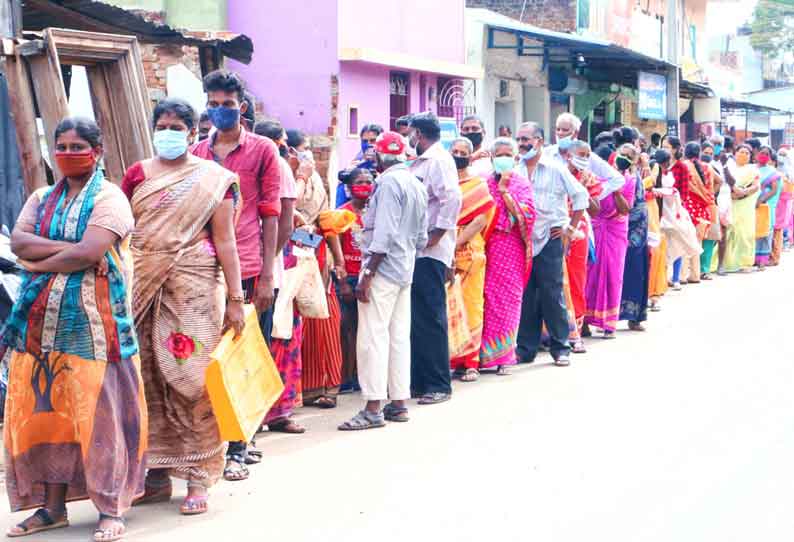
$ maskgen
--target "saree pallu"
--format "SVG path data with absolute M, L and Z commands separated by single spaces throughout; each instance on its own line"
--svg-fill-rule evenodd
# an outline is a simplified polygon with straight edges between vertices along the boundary
M 614 331 L 619 318 L 624 266 L 628 241 L 628 216 L 618 214 L 613 194 L 601 200 L 601 210 L 592 222 L 595 239 L 596 263 L 589 265 L 586 287 L 586 301 L 587 305 L 585 323 L 593 325 L 607 331 Z M 633 201 L 635 188 L 633 179 L 628 179 L 621 192 L 628 202 Z
M 761 185 L 760 195 L 772 190 L 772 183 L 777 181 L 777 186 L 775 191 L 765 203 L 769 208 L 769 226 L 765 235 L 760 238 L 756 231 L 756 252 L 755 263 L 759 265 L 768 265 L 773 246 L 774 229 L 776 222 L 776 212 L 779 200 L 781 196 L 783 185 L 781 175 L 773 168 L 769 166 L 759 169 Z M 760 226 L 756 223 L 756 230 Z
M 333 287 L 326 292 L 329 317 L 323 319 L 305 318 L 303 322 L 302 355 L 302 384 L 304 404 L 326 396 L 332 396 L 338 394 L 338 389 L 342 381 L 342 368 L 343 362 L 340 333 L 341 321 L 340 305 Z
M 660 224 L 659 206 L 654 195 L 649 189 L 646 193 L 646 199 L 648 215 L 648 229 L 649 237 L 654 236 L 659 242 L 654 246 L 649 246 L 649 266 L 648 297 L 659 297 L 665 294 L 668 288 L 667 273 L 667 238 L 662 231 Z M 648 187 L 647 182 L 644 186 Z
M 31 196 L 19 219 L 35 225 L 36 235 L 55 240 L 81 241 L 87 226 L 96 225 L 111 230 L 121 238 L 105 255 L 109 273 L 99 277 L 94 269 L 70 273 L 24 273 L 19 294 L 2 334 L 4 346 L 0 346 L 0 357 L 10 357 L 3 437 L 6 487 L 12 512 L 45 506 L 45 483 L 67 484 L 66 501 L 90 499 L 101 513 L 121 517 L 144 490 L 147 415 L 128 294 L 131 266 L 127 245 L 133 221 L 125 196 L 98 172 L 69 206 L 65 204 L 66 185 L 64 180 Z
M 755 224 L 756 202 L 758 198 L 758 192 L 742 199 L 736 199 L 732 201 L 732 223 L 727 229 L 725 254 L 723 262 L 724 268 L 727 272 L 736 272 L 743 268 L 749 268 L 753 266 L 755 259 Z M 751 165 L 737 168 L 736 186 L 742 188 L 750 187 L 758 178 L 757 169 Z
M 492 175 L 488 180 L 489 189 L 496 203 L 495 215 L 486 233 L 486 261 L 484 295 L 484 316 L 480 360 L 481 367 L 490 367 L 516 364 L 516 341 L 521 314 L 523 291 L 530 276 L 532 261 L 532 246 L 530 233 L 534 225 L 535 215 L 532 197 L 532 188 L 528 181 L 514 173 L 509 189 L 510 195 L 521 213 L 521 218 L 517 219 L 511 215 L 502 197 L 498 193 L 497 182 Z
M 218 427 L 206 390 L 205 375 L 213 351 L 221 337 L 226 294 L 219 261 L 206 227 L 228 190 L 233 187 L 235 205 L 240 201 L 236 176 L 211 161 L 194 160 L 177 170 L 143 180 L 132 197 L 133 212 L 138 225 L 131 240 L 136 269 L 136 280 L 133 290 L 133 309 L 141 343 L 141 358 L 150 422 L 148 468 L 167 469 L 170 475 L 209 487 L 216 482 L 222 473 L 225 461 L 225 444 L 220 438 Z
M 455 261 L 456 273 L 462 277 L 461 285 L 467 322 L 471 339 L 457 352 L 450 352 L 451 356 L 450 365 L 453 370 L 470 369 L 477 369 L 480 363 L 480 351 L 483 331 L 484 299 L 486 264 L 485 242 L 482 233 L 477 233 L 470 241 L 456 250 Z M 496 204 L 486 182 L 477 176 L 460 182 L 462 197 L 462 204 L 457 223 L 459 233 L 477 217 L 485 215 L 488 221 L 492 220 Z
M 628 227 L 628 245 L 626 253 L 624 269 L 621 305 L 619 319 L 634 322 L 641 322 L 647 320 L 647 308 L 648 304 L 650 255 L 648 248 L 648 210 L 645 198 L 644 187 L 641 180 L 637 179 L 636 183 L 634 204 L 629 214 Z

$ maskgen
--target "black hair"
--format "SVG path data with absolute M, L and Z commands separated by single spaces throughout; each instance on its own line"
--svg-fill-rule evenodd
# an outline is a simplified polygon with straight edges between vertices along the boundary
M 242 78 L 236 72 L 220 69 L 212 72 L 206 75 L 203 80 L 204 92 L 219 91 L 230 93 L 236 93 L 239 101 L 243 102 L 245 98 L 245 84 Z
M 701 148 L 701 153 L 707 148 L 711 148 L 713 151 L 713 145 L 708 141 L 704 141 L 700 144 Z
M 654 184 L 654 188 L 662 188 L 662 176 L 663 178 L 662 164 L 670 161 L 672 157 L 670 153 L 663 149 L 658 149 L 654 155 L 654 160 L 659 166 L 657 177 Z M 660 217 L 663 209 L 663 203 L 661 198 L 657 198 L 657 204 L 659 209 Z
M 727 150 L 734 150 L 734 143 L 735 145 L 734 138 L 731 136 L 726 136 L 728 135 L 724 136 L 724 141 L 723 148 Z
M 280 139 L 284 133 L 284 129 L 282 125 L 278 120 L 272 119 L 261 121 L 255 124 L 254 129 L 254 133 L 261 136 L 266 137 L 274 141 Z
M 177 97 L 166 97 L 158 102 L 153 111 L 152 122 L 153 128 L 159 119 L 165 114 L 170 113 L 174 115 L 183 121 L 189 132 L 196 124 L 196 113 L 193 107 L 185 100 Z
M 775 152 L 770 145 L 763 145 L 761 146 L 760 146 L 759 150 L 768 150 L 769 152 L 770 157 L 775 154 Z
M 657 146 L 660 144 L 662 136 L 658 133 L 654 132 L 651 136 L 651 141 L 652 145 Z
M 688 159 L 693 159 L 699 157 L 701 153 L 701 145 L 696 142 L 690 142 L 686 144 L 684 151 L 684 157 Z
M 760 150 L 761 146 L 762 146 L 761 141 L 757 138 L 748 138 L 745 143 L 749 145 L 753 151 L 755 151 Z
M 377 124 L 368 124 L 364 125 L 360 131 L 360 138 L 367 132 L 373 132 L 378 136 L 384 132 L 383 127 Z
M 749 151 L 752 155 L 753 150 L 751 146 L 745 143 L 740 143 L 742 144 L 737 145 L 735 149 L 735 152 L 737 152 L 741 149 L 745 149 Z M 752 157 L 751 155 L 751 159 L 752 161 Z
M 253 127 L 255 123 L 256 110 L 255 99 L 253 95 L 248 92 L 244 92 L 244 95 L 242 101 L 248 105 L 245 112 L 241 113 L 242 118 L 243 118 Z
M 632 128 L 628 126 L 623 126 L 614 130 L 612 133 L 615 145 L 618 147 L 624 144 L 629 143 L 633 143 L 636 138 L 637 140 L 637 132 Z
M 372 173 L 368 168 L 354 167 L 353 168 L 339 171 L 337 177 L 339 181 L 344 184 L 349 186 L 355 178 L 364 173 L 368 173 L 371 177 Z
M 95 147 L 102 146 L 102 133 L 99 127 L 94 120 L 84 117 L 66 117 L 57 126 L 54 132 L 54 139 L 57 143 L 58 138 L 66 132 L 74 129 L 79 137 L 89 143 L 90 147 Z
M 606 143 L 602 143 L 596 147 L 594 151 L 596 155 L 600 157 L 603 160 L 607 162 L 614 150 Z
M 679 137 L 670 135 L 667 135 L 662 139 L 667 141 L 673 149 L 674 151 L 673 157 L 677 160 L 681 159 L 683 155 L 682 149 L 682 145 L 681 141 Z
M 412 117 L 410 126 L 415 129 L 428 139 L 432 141 L 439 141 L 441 134 L 441 130 L 439 121 L 435 114 L 431 112 L 426 112 L 415 115 Z
M 395 121 L 395 127 L 406 127 L 410 126 L 411 119 L 411 115 L 406 115 L 399 118 Z
M 199 123 L 206 122 L 210 121 L 208 112 L 205 109 L 201 114 L 199 118 Z
M 603 145 L 605 145 L 609 147 L 613 147 L 614 143 L 614 139 L 611 132 L 600 132 L 595 138 L 593 142 L 593 147 L 597 148 Z
M 298 130 L 292 129 L 286 131 L 286 142 L 289 147 L 295 148 L 306 142 L 306 137 L 304 133 Z

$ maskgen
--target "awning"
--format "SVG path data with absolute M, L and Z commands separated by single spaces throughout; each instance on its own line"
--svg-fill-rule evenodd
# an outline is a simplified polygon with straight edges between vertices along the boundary
M 482 79 L 485 73 L 482 68 L 470 65 L 441 61 L 399 53 L 390 52 L 371 48 L 344 48 L 339 51 L 339 60 L 345 62 L 362 62 L 387 66 L 401 69 L 438 74 L 465 79 Z
M 516 50 L 518 56 L 541 57 L 545 64 L 571 64 L 585 70 L 588 79 L 619 83 L 632 88 L 637 88 L 637 71 L 664 72 L 674 65 L 662 59 L 649 56 L 614 44 L 605 40 L 549 30 L 519 22 L 509 17 L 481 8 L 466 8 L 469 18 L 488 27 L 488 36 L 487 45 L 489 49 L 509 49 Z M 495 34 L 499 32 L 514 34 L 516 38 L 515 44 L 496 44 Z M 528 44 L 525 40 L 541 41 L 542 45 Z
M 40 31 L 47 27 L 66 28 L 78 30 L 126 35 L 133 35 L 142 43 L 174 44 L 194 46 L 201 49 L 210 48 L 217 50 L 220 54 L 246 64 L 250 63 L 253 52 L 253 43 L 248 36 L 225 32 L 221 33 L 191 33 L 174 29 L 167 25 L 150 21 L 132 11 L 117 7 L 104 2 L 93 0 L 25 0 L 23 7 L 23 30 L 28 31 Z
M 707 85 L 687 80 L 681 79 L 679 85 L 680 96 L 686 98 L 704 98 L 715 97 L 715 93 L 713 89 Z
M 723 112 L 732 113 L 760 112 L 781 113 L 781 110 L 771 107 L 760 105 L 752 102 L 721 98 L 721 108 Z

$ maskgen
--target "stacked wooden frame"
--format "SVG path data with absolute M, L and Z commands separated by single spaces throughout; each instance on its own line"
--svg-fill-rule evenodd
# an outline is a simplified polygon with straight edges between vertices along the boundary
M 60 65 L 80 65 L 85 67 L 92 97 L 94 114 L 104 136 L 105 168 L 109 179 L 119 183 L 129 165 L 153 155 L 150 124 L 151 110 L 139 46 L 135 37 L 82 31 L 48 28 L 41 34 L 41 39 L 25 40 L 3 39 L 0 51 L 5 60 L 5 73 L 8 80 L 12 111 L 15 122 L 27 193 L 46 184 L 47 180 L 40 147 L 36 119 L 36 109 L 43 123 L 49 154 L 54 152 L 53 134 L 58 123 L 69 115 L 67 97 Z M 60 177 L 52 158 L 50 164 L 56 179 Z

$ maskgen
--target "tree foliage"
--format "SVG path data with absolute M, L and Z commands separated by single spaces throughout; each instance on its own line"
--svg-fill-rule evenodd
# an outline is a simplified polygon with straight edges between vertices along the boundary
M 754 10 L 753 15 L 751 43 L 754 48 L 760 52 L 774 56 L 781 54 L 787 51 L 794 51 L 794 0 L 759 0 Z

